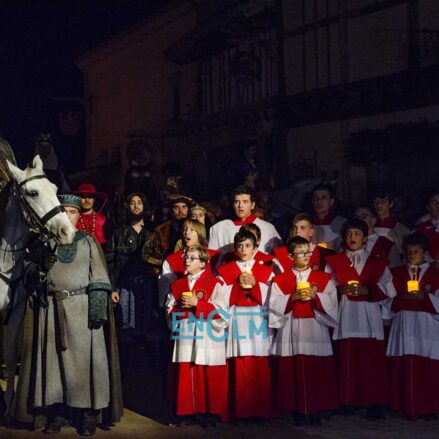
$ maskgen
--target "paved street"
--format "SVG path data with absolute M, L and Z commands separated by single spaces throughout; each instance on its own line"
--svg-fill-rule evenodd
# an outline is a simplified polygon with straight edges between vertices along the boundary
M 199 438 L 203 437 L 222 438 L 297 438 L 371 438 L 376 439 L 399 438 L 439 438 L 439 420 L 410 422 L 405 420 L 403 416 L 386 412 L 386 421 L 371 422 L 365 418 L 365 412 L 359 412 L 355 415 L 350 417 L 335 416 L 329 421 L 322 421 L 322 427 L 295 427 L 290 421 L 282 419 L 260 425 L 250 425 L 244 428 L 228 424 L 220 424 L 216 431 L 205 431 L 199 425 L 184 429 L 168 426 L 168 422 L 172 417 L 172 411 L 163 398 L 165 382 L 163 373 L 153 373 L 150 369 L 145 351 L 133 352 L 124 375 L 124 387 L 125 415 L 122 422 L 108 431 L 98 429 L 96 437 L 117 438 L 138 438 L 142 437 L 163 438 Z M 0 438 L 28 438 L 49 437 L 40 431 L 17 430 L 0 426 Z M 79 437 L 75 429 L 71 428 L 54 437 L 70 438 Z

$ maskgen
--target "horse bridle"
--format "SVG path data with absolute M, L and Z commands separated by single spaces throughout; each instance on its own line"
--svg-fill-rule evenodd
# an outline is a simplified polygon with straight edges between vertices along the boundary
M 25 220 L 30 228 L 34 230 L 38 233 L 53 238 L 57 241 L 57 238 L 50 232 L 46 226 L 49 220 L 53 218 L 57 214 L 65 211 L 64 207 L 60 204 L 56 206 L 50 210 L 42 217 L 39 216 L 31 206 L 27 200 L 23 192 L 22 187 L 29 182 L 34 180 L 41 179 L 48 179 L 45 174 L 40 174 L 28 178 L 17 184 L 16 184 L 18 199 L 23 212 L 26 212 L 28 216 L 28 220 L 24 215 Z

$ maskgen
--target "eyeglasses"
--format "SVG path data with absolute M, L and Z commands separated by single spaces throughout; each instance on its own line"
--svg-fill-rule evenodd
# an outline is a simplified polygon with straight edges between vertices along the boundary
M 302 251 L 294 253 L 291 253 L 294 255 L 300 257 L 311 256 L 313 252 L 309 250 L 310 251 Z
M 196 260 L 200 260 L 200 258 L 192 257 L 185 256 L 182 258 L 186 261 L 192 262 Z

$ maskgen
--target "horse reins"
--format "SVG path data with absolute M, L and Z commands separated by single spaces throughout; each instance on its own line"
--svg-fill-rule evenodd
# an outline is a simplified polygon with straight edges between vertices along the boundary
M 21 189 L 24 185 L 33 180 L 42 179 L 47 179 L 47 177 L 45 174 L 43 174 L 30 177 L 17 184 L 18 192 L 18 198 L 23 211 L 27 212 L 30 218 L 36 224 L 28 224 L 30 228 L 35 229 L 38 233 L 56 238 L 50 233 L 46 227 L 47 222 L 51 219 L 57 214 L 65 211 L 64 207 L 60 204 L 56 206 L 47 212 L 44 216 L 40 218 L 33 208 L 28 203 Z

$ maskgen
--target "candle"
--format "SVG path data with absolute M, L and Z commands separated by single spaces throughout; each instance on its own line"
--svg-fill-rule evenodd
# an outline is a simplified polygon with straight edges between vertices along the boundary
M 296 288 L 297 290 L 308 289 L 310 288 L 310 283 L 306 281 L 299 281 Z M 305 296 L 307 297 L 302 297 L 301 301 L 307 301 L 311 300 L 311 297 L 309 296 Z
M 193 292 L 191 291 L 186 291 L 188 292 L 183 292 L 182 294 L 182 298 L 185 297 L 189 297 L 193 296 Z M 190 308 L 190 305 L 183 305 L 183 308 Z
M 253 287 L 253 285 L 249 284 L 245 284 L 241 283 L 240 285 L 242 289 L 252 289 Z M 250 272 L 242 272 L 242 275 L 252 275 L 252 274 L 251 270 Z
M 409 293 L 415 293 L 419 292 L 420 288 L 419 285 L 419 281 L 415 280 L 409 280 L 407 283 L 407 289 Z
M 328 248 L 328 243 L 326 242 L 321 242 L 317 244 L 317 245 L 321 247 Z
M 350 280 L 349 282 L 348 280 L 348 285 L 358 286 L 359 285 L 359 281 L 354 280 Z

